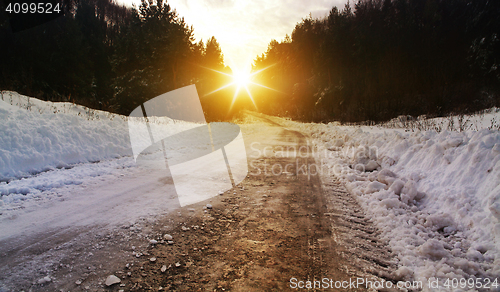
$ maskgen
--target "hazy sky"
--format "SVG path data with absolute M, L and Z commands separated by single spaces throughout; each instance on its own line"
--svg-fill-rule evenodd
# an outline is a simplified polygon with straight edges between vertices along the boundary
M 177 11 L 180 16 L 185 18 L 186 24 L 194 26 L 194 33 L 197 41 L 201 39 L 205 41 L 214 35 L 220 44 L 227 65 L 241 70 L 250 66 L 255 57 L 265 52 L 268 44 L 273 39 L 282 41 L 286 34 L 291 34 L 296 23 L 300 21 L 311 13 L 313 17 L 325 17 L 334 5 L 342 9 L 347 0 L 209 0 L 169 0 L 168 3 Z M 118 0 L 122 3 L 140 3 L 140 0 Z

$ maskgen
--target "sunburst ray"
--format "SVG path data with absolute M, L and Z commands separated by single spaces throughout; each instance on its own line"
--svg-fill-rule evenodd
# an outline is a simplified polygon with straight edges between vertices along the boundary
M 248 73 L 240 71 L 237 68 L 235 73 L 233 70 L 233 74 L 230 74 L 223 72 L 210 68 L 203 66 L 199 66 L 206 69 L 232 78 L 232 82 L 224 85 L 204 95 L 207 96 L 231 86 L 237 86 L 233 96 L 229 110 L 230 113 L 239 95 L 242 88 L 243 87 L 248 95 L 252 103 L 257 110 L 258 108 L 249 88 L 248 89 L 248 85 L 254 85 L 271 90 L 278 92 L 280 91 L 261 84 L 256 82 L 252 81 L 252 77 L 262 72 L 275 65 L 276 64 L 271 65 L 257 71 Z

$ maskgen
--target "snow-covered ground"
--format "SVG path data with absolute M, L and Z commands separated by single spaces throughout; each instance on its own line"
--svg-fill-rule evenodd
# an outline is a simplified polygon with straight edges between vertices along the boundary
M 0 239 L 25 233 L 42 232 L 49 228 L 68 226 L 124 224 L 145 216 L 167 212 L 178 207 L 173 186 L 158 181 L 168 174 L 137 167 L 132 154 L 126 117 L 89 109 L 69 103 L 58 103 L 46 102 L 9 92 L 3 92 L 0 106 Z
M 499 113 L 500 109 L 496 108 L 492 108 L 490 109 L 484 110 L 479 113 L 466 115 L 463 114 L 459 115 L 453 115 L 443 118 L 428 118 L 425 116 L 420 116 L 416 118 L 409 116 L 400 116 L 382 124 L 383 128 L 395 128 L 404 129 L 410 131 L 434 130 L 435 131 L 440 132 L 444 130 L 461 132 L 469 130 L 479 131 L 483 129 L 496 130 L 500 130 L 500 117 Z
M 166 117 L 148 117 L 148 123 L 154 134 L 159 133 L 169 138 L 153 145 L 147 132 L 132 131 L 145 119 L 127 117 L 90 109 L 69 103 L 55 103 L 42 101 L 12 92 L 2 92 L 0 103 L 0 240 L 27 231 L 42 231 L 43 227 L 107 224 L 121 224 L 141 217 L 169 212 L 183 205 L 195 203 L 214 196 L 231 187 L 226 165 L 221 157 L 215 157 L 217 153 L 197 158 L 223 146 L 233 170 L 233 178 L 239 182 L 246 176 L 246 159 L 241 134 L 235 139 L 239 132 L 238 126 L 226 123 L 217 123 L 210 125 L 214 139 L 203 139 L 207 131 L 201 124 L 172 120 Z M 240 147 L 234 147 L 235 140 L 243 146 L 243 156 Z M 133 145 L 145 146 L 133 152 Z M 165 159 L 168 160 L 170 171 L 166 168 Z M 239 164 L 238 157 L 245 161 Z M 135 139 L 132 145 L 130 136 Z M 215 165 L 218 171 L 212 171 Z
M 471 279 L 463 290 L 475 290 L 469 286 L 475 279 L 489 277 L 493 280 L 500 277 L 500 131 L 492 129 L 500 118 L 500 113 L 496 108 L 485 114 L 465 117 L 478 130 L 450 131 L 445 129 L 461 130 L 456 123 L 459 117 L 436 119 L 402 124 L 406 119 L 395 120 L 382 126 L 341 126 L 337 123 L 323 124 L 307 124 L 288 122 L 290 126 L 310 135 L 314 141 L 318 166 L 324 175 L 337 175 L 382 232 L 385 239 L 397 255 L 399 268 L 397 272 L 398 276 L 405 280 L 416 279 L 426 281 L 433 277 L 440 278 L 442 288 L 453 279 Z M 418 127 L 441 125 L 440 132 L 432 130 L 419 130 Z M 489 290 L 498 291 L 500 284 L 491 282 Z M 449 286 L 449 290 L 460 288 Z M 489 281 L 479 279 L 484 284 Z
M 500 134 L 498 130 L 499 112 L 494 109 L 481 115 L 428 120 L 401 118 L 377 127 L 341 126 L 337 124 L 307 124 L 283 121 L 289 125 L 313 137 L 318 165 L 323 175 L 337 175 L 355 196 L 369 217 L 375 222 L 397 257 L 399 267 L 397 274 L 402 279 L 419 279 L 425 281 L 436 276 L 443 282 L 448 279 L 500 278 Z M 172 183 L 165 174 L 137 166 L 131 146 L 128 126 L 129 118 L 66 103 L 45 102 L 4 91 L 0 106 L 0 239 L 45 225 L 118 224 L 144 216 L 167 212 L 179 206 Z M 168 119 L 150 121 L 155 128 L 173 124 Z M 186 154 L 186 149 L 177 147 L 175 141 L 168 153 Z M 148 154 L 159 154 L 161 149 L 151 148 Z M 214 181 L 222 178 L 207 177 L 203 179 Z M 194 125 L 179 125 L 189 130 Z M 197 186 L 207 185 L 201 180 Z M 147 155 L 142 161 L 148 163 Z
M 0 181 L 7 181 L 29 176 L 45 171 L 64 168 L 80 163 L 94 162 L 132 155 L 128 134 L 127 124 L 121 116 L 114 115 L 101 111 L 94 111 L 69 103 L 58 103 L 46 102 L 9 92 L 4 92 L 0 101 Z M 12 192 L 0 185 L 0 193 L 4 196 Z

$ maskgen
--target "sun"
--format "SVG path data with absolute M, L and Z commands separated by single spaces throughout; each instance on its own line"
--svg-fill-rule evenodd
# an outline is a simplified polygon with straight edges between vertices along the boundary
M 241 90 L 244 89 L 247 93 L 251 100 L 255 108 L 258 109 L 253 97 L 249 89 L 249 85 L 255 85 L 269 89 L 274 91 L 274 89 L 268 87 L 258 83 L 252 81 L 252 77 L 263 71 L 274 65 L 272 65 L 260 70 L 251 73 L 249 69 L 245 70 L 239 70 L 238 68 L 234 68 L 232 74 L 230 74 L 219 71 L 209 68 L 205 68 L 218 73 L 228 76 L 232 78 L 232 82 L 221 87 L 209 93 L 205 94 L 205 96 L 209 95 L 216 92 L 231 86 L 236 85 L 236 89 L 229 110 L 230 112 Z
M 237 70 L 236 72 L 234 72 L 232 77 L 234 83 L 241 87 L 247 87 L 251 82 L 251 74 L 243 71 L 238 72 Z

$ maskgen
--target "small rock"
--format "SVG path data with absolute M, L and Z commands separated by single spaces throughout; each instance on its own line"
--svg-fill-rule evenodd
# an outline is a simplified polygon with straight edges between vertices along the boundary
M 149 259 L 151 263 L 152 262 L 155 262 L 156 261 L 156 257 L 153 257 Z
M 212 209 L 213 208 L 211 204 L 208 204 L 206 205 L 207 209 Z
M 131 277 L 132 273 L 131 272 L 127 272 L 127 276 Z
M 184 231 L 188 231 L 190 229 L 187 227 L 183 226 L 180 228 Z
M 166 234 L 163 236 L 165 240 L 171 241 L 173 238 L 170 234 Z
M 121 282 L 121 281 L 117 276 L 113 275 L 109 275 L 106 280 L 105 283 L 105 285 L 109 287 L 110 286 Z
M 81 285 L 82 283 L 82 281 L 80 280 L 78 280 L 74 283 L 77 285 Z
M 180 262 L 176 262 L 178 263 L 175 263 L 175 267 L 180 267 L 181 266 Z
M 169 245 L 173 245 L 174 243 L 174 241 L 167 241 L 168 246 Z
M 52 281 L 52 279 L 48 276 L 46 276 L 38 280 L 38 284 L 44 284 Z
M 149 241 L 151 245 L 152 244 L 157 244 L 158 242 L 159 241 L 153 239 Z
M 126 285 L 123 283 L 118 286 L 122 287 L 125 287 Z
M 195 212 L 195 209 L 193 208 L 188 208 L 188 211 L 191 212 Z
M 161 270 L 162 274 L 163 273 L 167 270 L 167 266 L 165 265 L 163 265 L 160 270 Z

